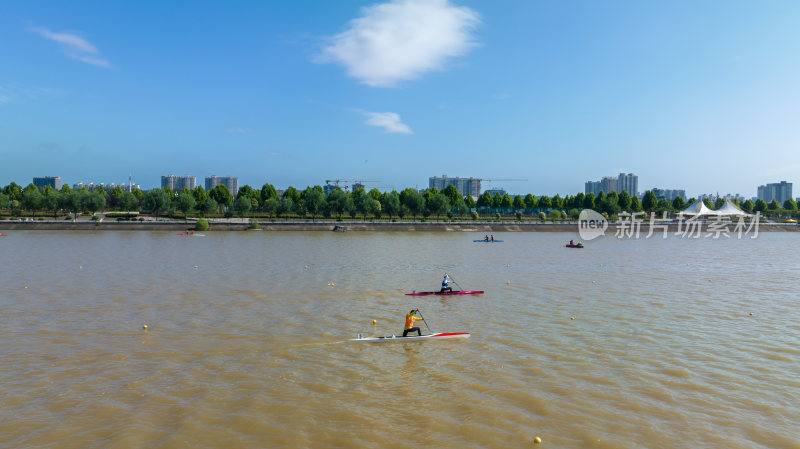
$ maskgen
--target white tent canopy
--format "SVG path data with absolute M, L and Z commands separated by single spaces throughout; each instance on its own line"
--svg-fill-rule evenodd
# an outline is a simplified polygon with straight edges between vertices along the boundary
M 686 215 L 714 215 L 714 211 L 710 209 L 706 206 L 702 200 L 696 200 L 694 203 L 681 212 L 681 214 Z
M 708 216 L 740 216 L 742 217 L 750 215 L 743 211 L 728 198 L 723 206 L 716 210 L 709 209 L 702 200 L 698 200 L 683 211 L 679 213 L 683 215 Z
M 715 211 L 717 215 L 732 216 L 748 216 L 748 214 L 741 209 L 735 204 L 733 203 L 731 199 L 726 199 L 725 204 L 720 208 Z

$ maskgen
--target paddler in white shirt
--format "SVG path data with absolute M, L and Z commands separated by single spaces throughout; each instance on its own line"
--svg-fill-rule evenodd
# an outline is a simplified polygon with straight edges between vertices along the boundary
M 446 272 L 442 281 L 442 284 L 440 292 L 446 292 L 444 291 L 452 292 L 452 287 L 448 286 L 451 281 L 447 273 Z

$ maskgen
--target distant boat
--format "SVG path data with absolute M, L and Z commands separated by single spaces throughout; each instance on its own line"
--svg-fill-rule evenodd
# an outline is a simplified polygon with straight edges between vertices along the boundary
M 491 240 L 482 239 L 478 240 L 473 240 L 473 242 L 481 242 L 488 243 L 503 242 L 503 240 Z

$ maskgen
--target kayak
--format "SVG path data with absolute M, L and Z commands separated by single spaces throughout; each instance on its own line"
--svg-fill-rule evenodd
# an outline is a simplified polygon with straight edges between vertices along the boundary
M 458 332 L 456 333 L 436 333 L 427 335 L 417 336 L 418 335 L 404 337 L 395 335 L 378 337 L 364 337 L 359 333 L 359 338 L 347 340 L 353 342 L 395 342 L 419 340 L 438 340 L 458 338 L 470 338 L 470 333 Z
M 457 291 L 445 292 L 438 291 L 424 292 L 417 292 L 407 293 L 404 295 L 415 296 L 440 295 L 456 295 L 479 294 L 483 294 L 485 291 L 465 290 L 455 290 Z
M 574 245 L 567 244 L 566 247 L 573 248 L 584 248 L 584 246 L 582 245 L 572 244 Z
M 479 240 L 473 240 L 473 242 L 483 242 L 488 243 L 503 242 L 503 240 L 488 240 L 483 239 Z
M 178 233 L 177 236 L 194 237 L 204 237 L 207 235 L 203 234 L 192 234 Z

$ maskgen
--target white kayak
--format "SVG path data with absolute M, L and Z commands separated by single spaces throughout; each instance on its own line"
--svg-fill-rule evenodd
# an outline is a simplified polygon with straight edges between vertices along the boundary
M 347 340 L 353 342 L 399 342 L 417 340 L 434 340 L 458 338 L 469 338 L 470 333 L 458 332 L 456 333 L 437 333 L 419 336 L 417 335 L 404 337 L 395 335 L 378 337 L 364 337 L 359 333 L 359 338 Z

